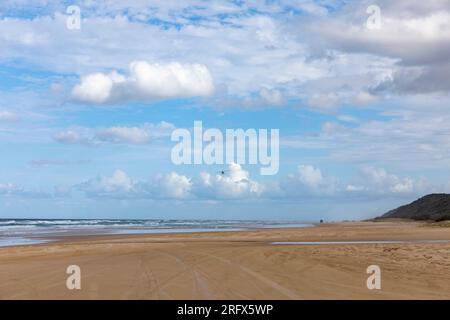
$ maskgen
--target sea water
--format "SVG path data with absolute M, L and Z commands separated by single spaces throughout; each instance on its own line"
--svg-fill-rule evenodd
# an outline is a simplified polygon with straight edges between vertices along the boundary
M 188 220 L 166 219 L 0 219 L 0 246 L 24 245 L 42 243 L 50 241 L 58 236 L 77 235 L 129 234 L 177 233 L 196 232 L 231 231 L 277 227 L 303 227 L 308 226 L 308 224 L 292 221 L 288 221 L 232 220 Z

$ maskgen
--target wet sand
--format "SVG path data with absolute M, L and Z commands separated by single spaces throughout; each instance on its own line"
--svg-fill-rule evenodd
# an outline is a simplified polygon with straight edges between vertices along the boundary
M 287 228 L 211 233 L 135 235 L 96 236 L 76 236 L 60 238 L 54 243 L 0 248 L 0 298 L 5 299 L 450 299 L 450 242 L 434 240 L 450 240 L 450 228 L 421 223 L 420 222 L 369 222 L 325 224 L 309 228 Z M 81 269 L 81 290 L 67 290 L 66 285 L 66 268 L 70 265 L 78 265 Z M 366 285 L 367 276 L 366 270 L 369 265 L 378 265 L 381 269 L 381 290 L 369 290 Z M 275 242 L 346 242 L 337 244 L 271 244 Z M 384 243 L 364 243 L 367 241 L 384 241 Z

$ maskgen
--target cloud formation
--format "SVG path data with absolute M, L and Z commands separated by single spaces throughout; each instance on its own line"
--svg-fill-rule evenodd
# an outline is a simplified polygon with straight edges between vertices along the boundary
M 150 133 L 146 130 L 141 128 L 135 127 L 126 127 L 117 126 L 108 128 L 104 129 L 100 129 L 96 134 L 96 137 L 101 141 L 105 141 L 113 143 L 121 143 L 140 144 L 144 144 L 150 142 Z
M 220 173 L 214 174 L 203 172 L 197 177 L 190 177 L 174 172 L 158 175 L 153 178 L 145 180 L 135 180 L 122 170 L 117 170 L 110 176 L 99 176 L 73 187 L 84 192 L 89 197 L 124 199 L 128 198 L 149 199 L 170 199 L 192 201 L 224 201 L 262 199 L 277 201 L 301 201 L 318 197 L 325 199 L 347 199 L 356 197 L 377 198 L 381 196 L 418 196 L 444 186 L 432 186 L 425 178 L 415 179 L 390 173 L 383 168 L 365 167 L 361 169 L 358 179 L 352 182 L 339 181 L 336 177 L 329 175 L 324 175 L 319 168 L 309 165 L 299 165 L 297 172 L 288 175 L 275 183 L 262 183 L 250 178 L 249 172 L 245 170 L 238 164 L 231 164 L 225 174 Z
M 116 126 L 96 129 L 81 127 L 75 127 L 65 130 L 59 132 L 54 135 L 54 139 L 58 142 L 65 144 L 93 146 L 96 146 L 108 143 L 117 144 L 124 144 L 141 145 L 149 143 L 153 139 L 158 139 L 162 137 L 168 137 L 175 128 L 174 124 L 163 121 L 157 124 L 147 123 L 140 126 L 126 127 L 128 126 Z
M 450 54 L 450 5 L 448 1 L 431 1 L 429 6 L 425 6 L 419 1 L 387 1 L 383 0 L 376 3 L 380 10 L 380 29 L 367 28 L 361 15 L 372 2 L 368 1 L 360 1 L 349 5 L 344 11 L 310 27 L 312 31 L 319 36 L 313 41 L 324 50 L 334 49 L 347 54 L 368 54 L 393 59 L 394 63 L 385 65 L 385 72 L 379 73 L 378 82 L 372 83 L 372 92 L 379 94 L 383 91 L 400 94 L 409 94 L 449 92 L 450 88 L 449 73 L 450 63 L 448 58 Z
M 200 179 L 196 188 L 199 195 L 205 197 L 213 199 L 246 199 L 258 197 L 264 192 L 264 185 L 250 179 L 249 172 L 242 169 L 242 167 L 238 164 L 230 164 L 226 174 L 221 174 L 223 173 L 213 175 L 204 171 L 200 175 Z
M 347 185 L 346 189 L 347 191 L 359 194 L 364 194 L 370 196 L 387 194 L 390 195 L 418 195 L 423 194 L 432 190 L 432 188 L 425 178 L 420 178 L 416 179 L 409 177 L 399 177 L 398 175 L 388 172 L 386 169 L 369 166 L 361 169 L 360 173 L 361 181 L 357 185 L 351 184 Z
M 336 178 L 329 176 L 324 176 L 319 168 L 309 165 L 299 165 L 296 173 L 290 174 L 285 178 L 281 180 L 280 185 L 282 191 L 285 196 L 290 197 L 320 196 L 333 195 L 338 191 L 338 184 Z
M 13 183 L 0 183 L 0 197 L 15 198 L 33 198 L 35 199 L 56 197 L 59 196 L 55 193 L 38 190 L 28 189 Z
M 202 172 L 198 178 L 192 178 L 173 172 L 166 174 L 159 174 L 151 179 L 137 181 L 128 176 L 128 174 L 122 170 L 117 170 L 110 176 L 100 176 L 93 178 L 74 187 L 76 189 L 85 192 L 88 197 L 111 198 L 131 198 L 193 200 L 209 200 L 220 199 L 225 200 L 242 199 L 246 199 L 254 197 L 259 197 L 263 191 L 263 186 L 249 178 L 249 173 L 241 168 L 239 164 L 231 164 L 227 175 L 218 174 L 214 175 L 204 172 Z
M 168 174 L 161 174 L 150 180 L 145 180 L 139 181 L 132 179 L 124 170 L 116 169 L 111 176 L 98 176 L 75 186 L 74 189 L 82 191 L 89 197 L 98 198 L 114 198 L 119 199 L 134 198 L 143 199 L 141 198 L 152 199 L 184 199 L 189 197 L 192 184 L 188 177 L 172 172 Z
M 14 122 L 18 120 L 19 118 L 19 117 L 16 113 L 8 111 L 0 111 L 0 123 L 1 121 L 8 122 Z
M 86 180 L 79 190 L 88 197 L 190 201 L 258 201 L 262 199 L 300 203 L 310 200 L 383 197 L 387 199 L 418 195 L 424 192 L 448 190 L 443 172 L 448 172 L 450 141 L 448 107 L 450 103 L 450 2 L 446 0 L 409 0 L 316 1 L 312 0 L 290 1 L 158 1 L 149 7 L 148 1 L 82 1 L 82 30 L 78 31 L 66 29 L 65 1 L 40 1 L 40 6 L 29 0 L 8 0 L 0 3 L 0 60 L 2 64 L 2 87 L 0 91 L 0 139 L 2 150 L 8 150 L 13 143 L 22 142 L 21 152 L 5 153 L 7 180 L 27 176 L 27 183 L 37 185 L 43 178 L 31 171 L 25 174 L 19 164 L 28 164 L 27 170 L 48 174 L 45 181 L 47 189 L 65 162 L 51 159 L 71 159 L 78 148 L 63 147 L 53 142 L 77 146 L 109 146 L 93 150 L 90 166 L 71 167 L 64 176 L 68 184 L 76 183 L 76 177 L 101 171 L 109 174 Z M 278 180 L 258 180 L 242 167 L 233 166 L 227 174 L 171 172 L 171 166 L 159 148 L 165 141 L 150 145 L 156 139 L 167 137 L 173 125 L 155 124 L 139 124 L 137 119 L 166 119 L 184 125 L 195 115 L 205 116 L 204 121 L 219 127 L 228 127 L 242 121 L 252 127 L 278 126 L 282 129 L 281 172 L 301 159 L 306 162 Z M 0 192 L 7 197 L 20 197 L 33 194 L 30 188 L 19 183 L 1 185 Z M 367 7 L 373 3 L 381 7 L 381 29 L 367 29 Z M 146 172 L 150 156 L 156 159 L 152 171 L 166 173 L 138 180 L 130 175 Z M 231 109 L 218 114 L 213 110 L 202 110 L 211 106 Z M 143 149 L 119 145 L 146 145 Z M 248 114 L 246 109 L 257 109 L 259 113 Z M 120 108 L 113 109 L 100 107 L 112 104 Z M 178 99 L 168 103 L 159 100 Z
M 131 101 L 150 101 L 165 98 L 196 97 L 209 96 L 214 92 L 214 86 L 212 77 L 207 67 L 201 64 L 183 64 L 176 62 L 165 64 L 151 63 L 144 61 L 135 61 L 130 63 L 129 72 L 128 76 L 122 75 L 115 71 L 108 73 L 95 73 L 86 75 L 82 77 L 80 83 L 75 86 L 72 91 L 72 96 L 76 101 L 97 104 L 104 104 Z

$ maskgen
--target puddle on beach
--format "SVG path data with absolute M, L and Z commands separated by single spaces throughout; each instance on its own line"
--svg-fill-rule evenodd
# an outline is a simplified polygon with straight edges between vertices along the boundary
M 357 244 L 403 244 L 426 243 L 450 243 L 450 240 L 392 240 L 370 240 L 368 241 L 302 241 L 280 242 L 273 242 L 270 244 L 277 245 L 336 245 Z

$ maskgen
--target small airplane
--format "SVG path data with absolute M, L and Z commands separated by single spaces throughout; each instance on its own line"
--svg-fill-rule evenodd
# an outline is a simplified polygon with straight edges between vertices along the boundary
M 226 173 L 230 171 L 231 170 L 219 170 L 221 171 L 218 171 L 216 172 L 222 175 L 225 175 Z

